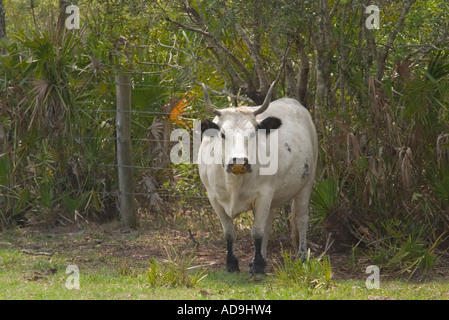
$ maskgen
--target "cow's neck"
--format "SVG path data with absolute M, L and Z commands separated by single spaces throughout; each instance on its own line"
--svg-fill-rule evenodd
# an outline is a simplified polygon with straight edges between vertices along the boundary
M 245 199 L 244 193 L 247 191 L 246 188 L 248 179 L 251 178 L 246 174 L 238 175 L 226 173 L 224 177 L 226 184 L 226 189 L 229 197 L 226 206 L 227 206 L 226 210 L 228 214 L 232 217 L 234 217 L 241 212 L 241 207 L 246 205 L 242 203 L 242 198 Z
M 245 177 L 249 174 L 239 174 L 225 173 L 226 188 L 229 192 L 233 194 L 236 193 L 238 194 L 241 190 L 245 181 L 248 180 L 248 177 Z

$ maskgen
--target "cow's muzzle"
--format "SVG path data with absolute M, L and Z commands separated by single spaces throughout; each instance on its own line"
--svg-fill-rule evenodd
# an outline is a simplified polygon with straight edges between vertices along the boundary
M 248 162 L 248 158 L 244 157 L 246 158 L 232 158 L 232 161 L 227 165 L 227 169 L 225 170 L 229 173 L 240 174 L 248 173 L 252 171 L 251 166 Z

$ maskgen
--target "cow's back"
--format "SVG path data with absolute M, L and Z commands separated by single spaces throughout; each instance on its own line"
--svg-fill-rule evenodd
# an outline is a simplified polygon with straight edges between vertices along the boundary
M 273 206 L 277 207 L 288 201 L 299 192 L 306 183 L 313 182 L 315 174 L 318 150 L 318 145 L 315 127 L 311 116 L 308 110 L 297 101 L 289 98 L 283 98 L 272 102 L 265 112 L 257 116 L 256 120 L 260 121 L 267 117 L 271 116 L 280 118 L 282 122 L 282 126 L 278 129 L 278 169 L 276 173 L 272 178 L 275 179 L 273 202 Z

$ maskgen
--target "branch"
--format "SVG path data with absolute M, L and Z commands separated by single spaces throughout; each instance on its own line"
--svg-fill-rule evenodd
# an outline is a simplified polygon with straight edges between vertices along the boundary
M 402 10 L 401 15 L 392 33 L 391 33 L 383 50 L 379 50 L 377 57 L 377 81 L 381 81 L 384 73 L 386 61 L 390 50 L 393 46 L 393 43 L 399 31 L 402 27 L 404 23 L 405 18 L 411 7 L 417 0 L 409 0 L 404 6 Z
M 172 20 L 172 19 L 167 17 L 166 20 L 167 21 L 176 25 L 181 28 L 190 31 L 194 31 L 192 32 L 198 33 L 206 37 L 210 38 L 214 38 L 214 36 L 210 33 L 206 31 L 186 25 L 180 22 Z
M 339 8 L 340 0 L 336 0 L 338 1 L 335 1 L 333 6 L 329 14 L 329 20 L 333 20 L 332 19 L 337 11 L 338 6 Z M 344 4 L 345 6 L 345 3 Z
M 403 26 L 405 19 L 406 16 L 411 7 L 416 1 L 417 0 L 410 0 L 409 2 L 404 5 L 400 18 L 395 27 L 395 28 L 391 34 L 385 46 L 386 46 L 387 50 L 391 49 L 393 45 L 393 43 L 398 33 L 400 28 Z
M 207 59 L 199 55 L 197 56 L 190 53 L 177 47 L 170 45 L 162 44 L 159 40 L 158 45 L 164 48 L 176 51 L 181 53 L 193 59 L 195 59 L 201 61 L 202 63 L 206 63 L 211 65 L 211 66 L 217 70 L 220 70 L 224 67 L 218 65 L 211 60 L 213 59 Z M 232 69 L 226 69 L 229 74 L 232 83 L 246 83 L 241 79 L 238 74 L 234 69 L 235 68 L 231 66 Z M 218 61 L 222 61 L 224 59 L 220 59 L 220 57 L 217 53 L 213 51 L 213 54 L 217 56 L 216 57 Z M 188 67 L 182 67 L 178 65 L 174 68 L 180 68 L 180 70 L 184 70 Z M 225 81 L 226 83 L 226 78 Z
M 443 45 L 447 45 L 445 44 L 449 43 L 449 38 L 445 38 L 435 43 L 424 44 L 414 45 L 408 45 L 405 47 L 420 47 L 407 55 L 404 59 L 404 61 L 409 59 L 413 56 L 417 54 L 421 54 L 424 56 L 428 54 L 430 52 L 434 50 L 440 51 L 445 50 L 449 50 L 449 47 L 445 46 L 441 47 Z
M 301 103 L 307 108 L 308 108 L 307 96 L 308 86 L 308 77 L 310 69 L 309 60 L 308 56 L 305 50 L 304 45 L 302 45 L 299 50 L 300 62 L 300 67 L 298 79 L 298 98 Z
M 224 89 L 220 91 L 212 89 L 209 87 L 207 87 L 207 90 L 217 95 L 221 95 L 222 96 L 224 95 L 229 97 L 233 99 L 237 99 L 238 100 L 246 103 L 251 106 L 257 105 L 256 104 L 252 99 L 244 97 L 239 95 L 235 95 Z M 200 85 L 201 85 L 201 83 L 197 81 L 195 81 L 195 84 Z
M 255 71 L 259 78 L 260 88 L 260 92 L 267 92 L 270 85 L 265 72 L 262 65 L 260 57 L 260 53 L 255 47 L 254 43 L 252 43 L 248 37 L 245 32 L 237 22 L 235 25 L 237 31 L 240 35 L 248 48 L 254 64 Z
M 213 45 L 217 46 L 220 49 L 232 60 L 245 75 L 248 85 L 248 89 L 254 89 L 255 87 L 249 72 L 241 61 L 226 48 L 223 44 L 218 41 L 212 33 L 196 28 L 189 26 L 177 21 L 175 21 L 169 18 L 166 18 L 167 21 L 172 23 L 183 29 L 197 33 L 202 35 L 212 41 Z
M 24 253 L 31 255 L 38 255 L 51 256 L 55 253 L 43 252 L 33 252 L 26 249 L 22 249 L 20 250 L 19 251 L 19 252 Z

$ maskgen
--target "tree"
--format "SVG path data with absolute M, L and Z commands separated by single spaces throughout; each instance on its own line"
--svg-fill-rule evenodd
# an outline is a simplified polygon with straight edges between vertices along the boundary
M 309 68 L 309 59 L 305 50 L 304 37 L 299 30 L 297 17 L 291 15 L 295 12 L 303 12 L 306 6 L 300 1 L 267 1 L 234 2 L 218 1 L 211 5 L 200 4 L 192 1 L 177 1 L 177 6 L 189 19 L 180 19 L 183 15 L 177 15 L 177 19 L 167 17 L 168 21 L 179 28 L 201 35 L 204 39 L 206 49 L 205 54 L 210 53 L 208 61 L 219 70 L 224 71 L 225 87 L 221 92 L 229 96 L 243 100 L 240 95 L 246 95 L 254 104 L 262 104 L 270 84 L 274 80 L 285 57 L 285 67 L 283 74 L 289 96 L 299 98 L 306 103 L 306 98 Z M 288 56 L 283 56 L 291 45 Z M 287 13 L 287 18 L 282 16 Z
M 70 1 L 66 0 L 59 0 L 59 12 L 57 24 L 57 31 L 60 36 L 65 32 L 66 28 L 65 24 L 66 20 L 69 15 L 66 12 L 67 7 L 70 5 Z
M 393 47 L 394 42 L 399 32 L 404 25 L 405 19 L 412 6 L 417 0 L 408 0 L 404 5 L 402 9 L 401 14 L 399 18 L 384 47 L 378 50 L 376 58 L 377 62 L 377 70 L 376 77 L 379 82 L 383 80 L 382 79 L 384 74 L 385 66 L 388 55 L 390 51 Z
M 3 0 L 0 0 L 0 39 L 6 37 L 6 27 L 5 14 L 5 10 L 3 2 Z
M 366 234 L 396 234 L 396 221 L 407 223 L 403 230 L 424 226 L 422 238 L 429 243 L 436 243 L 436 237 L 449 228 L 448 208 L 449 204 L 449 125 L 449 1 L 443 0 L 375 1 L 380 10 L 380 29 L 366 28 L 366 8 L 373 3 L 369 0 L 227 0 L 205 1 L 186 0 L 152 1 L 132 0 L 82 1 L 83 27 L 79 32 L 64 32 L 66 1 L 37 0 L 5 1 L 8 14 L 16 18 L 8 21 L 8 34 L 15 34 L 6 44 L 7 55 L 0 56 L 0 123 L 0 136 L 9 143 L 8 152 L 0 152 L 0 186 L 5 184 L 0 201 L 3 216 L 18 216 L 30 206 L 36 212 L 55 212 L 64 207 L 75 209 L 90 207 L 91 212 L 106 212 L 107 203 L 114 207 L 113 197 L 100 198 L 98 190 L 113 190 L 116 179 L 111 170 L 94 167 L 91 163 L 114 163 L 112 118 L 109 113 L 100 111 L 113 108 L 115 103 L 113 74 L 118 71 L 132 74 L 132 110 L 170 113 L 184 96 L 194 110 L 191 117 L 203 117 L 200 82 L 207 83 L 218 107 L 259 104 L 281 68 L 280 80 L 275 95 L 296 98 L 311 111 L 320 132 L 320 171 L 316 192 L 321 198 L 311 206 L 326 208 L 323 215 L 355 213 L 368 216 L 375 227 Z M 133 115 L 133 143 L 151 132 L 155 148 L 140 145 L 133 149 L 140 165 L 164 167 L 169 163 L 155 161 L 155 153 L 162 154 L 168 145 L 159 144 L 170 129 L 159 130 L 158 124 L 171 119 L 165 114 L 158 118 Z M 161 185 L 168 179 L 166 174 L 148 170 L 147 176 L 156 176 Z M 5 34 L 3 1 L 0 0 L 0 33 Z M 69 138 L 75 135 L 95 138 L 75 143 Z M 403 248 L 401 243 L 391 243 L 390 247 Z M 65 35 L 59 39 L 55 36 L 57 30 Z M 227 96 L 231 99 L 216 99 L 216 95 Z

